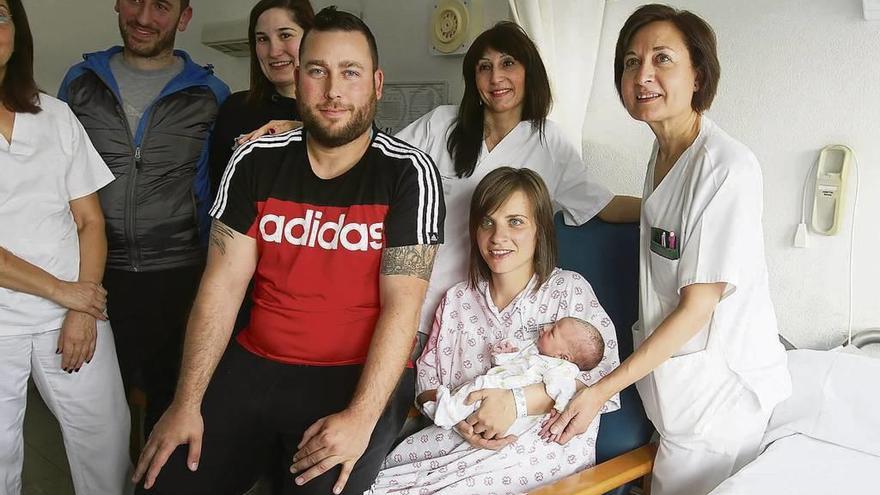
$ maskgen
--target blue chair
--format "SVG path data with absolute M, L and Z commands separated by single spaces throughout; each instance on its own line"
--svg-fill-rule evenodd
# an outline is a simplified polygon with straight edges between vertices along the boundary
M 617 332 L 620 360 L 627 358 L 633 351 L 631 328 L 638 318 L 638 271 L 639 229 L 637 224 L 610 224 L 595 218 L 582 226 L 572 227 L 564 224 L 560 213 L 555 220 L 559 249 L 559 267 L 580 273 L 589 281 L 602 305 L 614 323 Z M 628 493 L 629 483 L 649 473 L 653 465 L 654 447 L 648 443 L 655 429 L 646 416 L 635 386 L 631 386 L 620 393 L 621 409 L 602 416 L 597 445 L 597 466 L 583 471 L 534 492 L 535 495 L 592 494 L 610 493 L 617 495 Z

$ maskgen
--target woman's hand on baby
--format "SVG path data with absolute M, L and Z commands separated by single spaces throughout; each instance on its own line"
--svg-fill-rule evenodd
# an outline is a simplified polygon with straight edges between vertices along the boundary
M 541 429 L 539 432 L 539 437 L 548 442 L 558 442 L 561 435 L 551 433 L 551 429 L 561 414 L 558 410 L 552 409 L 548 414 L 548 415 L 541 424 Z
M 516 419 L 516 407 L 512 392 L 506 389 L 484 389 L 471 392 L 465 401 L 466 406 L 479 401 L 480 405 L 465 421 L 472 427 L 473 432 L 489 440 L 503 437 Z
M 268 123 L 257 129 L 249 133 L 239 136 L 236 140 L 236 144 L 240 146 L 246 143 L 257 139 L 265 135 L 270 134 L 268 135 L 286 132 L 297 128 L 302 127 L 302 122 L 293 120 L 270 120 Z
M 587 387 L 579 391 L 570 402 L 563 413 L 553 412 L 542 424 L 542 428 L 538 435 L 549 443 L 554 441 L 560 444 L 565 444 L 574 437 L 585 432 L 594 419 L 598 415 L 606 401 L 595 388 Z

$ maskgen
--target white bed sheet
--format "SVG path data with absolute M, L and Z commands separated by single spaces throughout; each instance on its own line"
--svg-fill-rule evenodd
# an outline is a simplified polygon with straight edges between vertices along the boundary
M 746 466 L 734 476 L 717 487 L 710 495 L 841 495 L 874 493 L 877 488 L 877 474 L 880 470 L 880 457 L 819 440 L 799 434 L 776 440 L 754 461 Z
M 792 378 L 793 392 L 790 398 L 777 406 L 773 413 L 762 443 L 764 449 L 760 456 L 714 490 L 710 495 L 824 495 L 878 493 L 876 473 L 880 472 L 880 360 L 841 352 L 797 350 L 788 352 L 788 364 Z

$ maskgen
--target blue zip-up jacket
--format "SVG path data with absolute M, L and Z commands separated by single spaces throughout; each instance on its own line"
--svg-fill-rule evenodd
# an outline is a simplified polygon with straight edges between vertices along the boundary
M 220 106 L 229 94 L 229 88 L 214 75 L 211 66 L 199 66 L 183 51 L 175 50 L 175 54 L 184 60 L 184 68 L 146 109 L 133 134 L 122 107 L 119 88 L 110 68 L 110 58 L 123 50 L 117 46 L 105 51 L 85 54 L 84 61 L 72 67 L 64 78 L 58 97 L 68 103 L 87 131 L 92 142 L 117 179 L 98 192 L 106 222 L 108 245 L 107 268 L 131 271 L 154 271 L 203 264 L 210 219 L 207 213 L 211 201 L 208 174 L 208 153 L 209 135 Z

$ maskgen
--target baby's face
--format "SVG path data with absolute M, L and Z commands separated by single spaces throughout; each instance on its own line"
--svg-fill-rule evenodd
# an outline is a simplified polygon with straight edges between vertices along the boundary
M 579 328 L 577 322 L 568 318 L 564 318 L 552 324 L 549 324 L 544 326 L 537 340 L 536 345 L 540 354 L 547 356 L 568 360 L 571 360 L 571 352 L 572 346 L 569 344 L 574 341 L 578 332 L 583 330 Z

